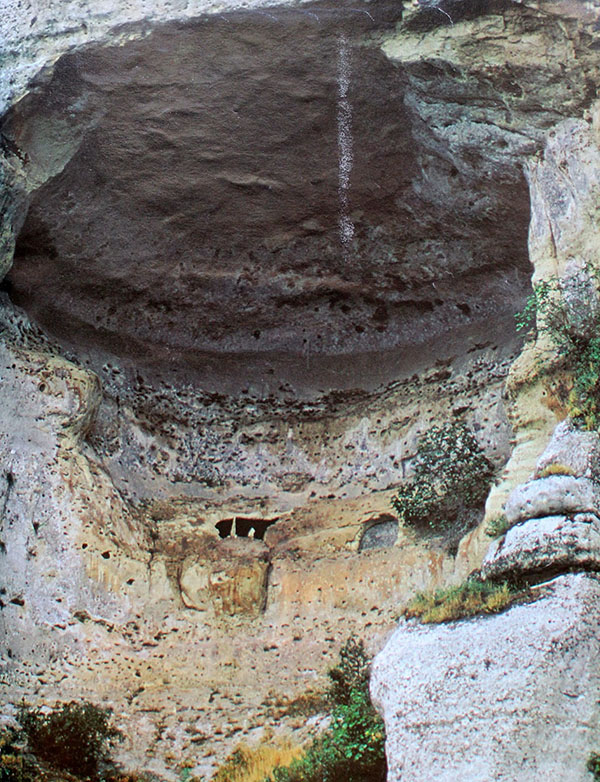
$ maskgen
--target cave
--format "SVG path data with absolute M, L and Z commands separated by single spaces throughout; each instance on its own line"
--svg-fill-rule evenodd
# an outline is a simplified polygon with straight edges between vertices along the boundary
M 404 13 L 398 3 L 327 4 L 238 11 L 127 29 L 128 40 L 74 48 L 35 76 L 25 96 L 4 115 L 0 128 L 7 156 L 27 172 L 27 197 L 13 217 L 16 233 L 14 261 L 3 283 L 4 292 L 63 353 L 100 377 L 104 398 L 89 438 L 122 491 L 137 500 L 176 490 L 189 494 L 219 490 L 230 481 L 245 484 L 259 473 L 284 491 L 315 491 L 316 468 L 239 458 L 239 445 L 260 445 L 243 424 L 268 420 L 272 438 L 286 443 L 286 422 L 316 421 L 315 414 L 337 418 L 383 390 L 439 365 L 468 377 L 465 360 L 503 366 L 520 344 L 513 321 L 531 286 L 527 244 L 529 198 L 523 157 L 539 147 L 541 129 L 550 121 L 546 107 L 533 113 L 526 94 L 507 95 L 504 73 L 482 74 L 399 61 L 385 49 Z M 476 151 L 471 137 L 449 138 L 472 114 L 491 140 Z M 504 4 L 463 5 L 455 14 L 504 13 Z M 422 11 L 416 21 L 435 32 L 443 20 Z M 498 116 L 498 100 L 510 101 L 514 119 L 509 125 Z M 403 457 L 385 468 L 389 480 L 403 474 Z M 527 14 L 511 23 L 526 28 Z
M 399 523 L 397 518 L 390 514 L 382 514 L 364 525 L 365 527 L 359 542 L 359 551 L 374 549 L 384 548 L 393 546 L 397 540 Z

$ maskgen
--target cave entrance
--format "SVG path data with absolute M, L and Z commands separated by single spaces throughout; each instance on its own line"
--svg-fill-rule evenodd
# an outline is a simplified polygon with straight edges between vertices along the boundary
M 271 519 L 266 519 L 249 517 L 235 516 L 231 518 L 224 519 L 216 523 L 216 528 L 219 533 L 220 538 L 237 537 L 252 538 L 262 540 L 268 528 L 278 521 L 278 517 Z

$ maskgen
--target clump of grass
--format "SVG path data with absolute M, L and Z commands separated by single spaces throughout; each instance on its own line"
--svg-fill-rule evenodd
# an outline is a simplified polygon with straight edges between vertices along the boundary
M 288 765 L 301 756 L 303 750 L 301 746 L 293 744 L 288 740 L 281 740 L 277 742 L 262 743 L 252 748 L 245 744 L 240 744 L 223 763 L 212 778 L 212 782 L 261 782 L 272 773 L 274 768 Z
M 500 612 L 525 593 L 506 581 L 500 583 L 484 581 L 478 578 L 472 578 L 459 585 L 440 589 L 427 593 L 420 593 L 410 601 L 403 613 L 408 618 L 418 618 L 423 623 L 443 623 L 483 613 L 491 614 Z
M 543 468 L 539 473 L 539 477 L 543 478 L 555 475 L 559 475 L 576 476 L 576 472 L 570 467 L 566 465 L 559 463 L 552 463 Z
M 507 532 L 510 527 L 510 523 L 504 514 L 501 514 L 490 519 L 485 529 L 485 534 L 492 538 L 498 538 Z

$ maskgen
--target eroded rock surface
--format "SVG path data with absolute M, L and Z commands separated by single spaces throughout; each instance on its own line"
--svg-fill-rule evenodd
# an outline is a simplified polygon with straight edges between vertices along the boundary
M 484 782 L 495 780 L 588 779 L 586 760 L 598 744 L 597 668 L 594 662 L 598 643 L 597 606 L 599 560 L 597 458 L 597 435 L 576 430 L 566 418 L 570 377 L 546 339 L 530 344 L 511 368 L 507 387 L 514 403 L 511 413 L 517 441 L 500 485 L 489 495 L 487 513 L 490 519 L 505 511 L 512 528 L 490 547 L 481 569 L 486 577 L 532 580 L 554 579 L 533 589 L 539 597 L 531 604 L 514 606 L 504 614 L 432 627 L 404 621 L 375 662 L 371 689 L 386 721 L 389 780 L 427 779 Z M 529 173 L 533 212 L 529 245 L 538 280 L 557 276 L 563 281 L 573 326 L 586 312 L 589 288 L 584 271 L 598 269 L 596 163 L 598 156 L 596 120 L 590 115 L 584 120 L 567 120 L 552 130 L 544 157 L 532 163 Z M 470 545 L 476 547 L 478 531 L 471 536 Z
M 239 433 L 249 448 L 285 454 L 298 462 L 302 448 L 327 453 L 327 436 L 347 445 L 344 469 L 355 476 L 360 489 L 326 475 L 312 499 L 294 469 L 286 475 L 285 488 L 269 493 L 257 483 L 246 493 L 232 459 L 219 492 L 195 479 L 198 496 L 185 496 L 178 488 L 138 497 L 131 468 L 123 469 L 114 482 L 94 422 L 104 404 L 96 375 L 62 358 L 56 346 L 5 300 L 0 388 L 2 521 L 0 550 L 3 716 L 12 715 L 22 698 L 44 704 L 81 697 L 113 708 L 127 739 L 117 755 L 126 767 L 154 771 L 161 779 L 178 780 L 182 761 L 189 762 L 204 776 L 240 741 L 257 742 L 270 724 L 281 734 L 295 730 L 299 741 L 321 725 L 317 718 L 307 728 L 289 705 L 298 696 L 324 688 L 326 671 L 349 635 L 363 637 L 374 649 L 391 628 L 401 604 L 415 591 L 464 577 L 468 563 L 401 530 L 370 548 L 360 546 L 366 532 L 390 521 L 393 488 L 375 489 L 376 473 L 367 473 L 368 457 L 388 440 L 390 451 L 397 454 L 396 476 L 410 460 L 416 433 L 427 419 L 450 416 L 456 395 L 438 398 L 437 370 L 416 383 L 417 393 L 401 385 L 368 399 L 374 422 L 380 416 L 382 429 L 371 435 L 363 407 L 356 440 L 354 403 L 336 398 L 336 408 L 306 409 L 292 448 L 286 429 L 264 440 L 265 425 L 240 418 Z M 506 452 L 494 413 L 485 424 L 481 409 L 471 411 L 491 440 L 482 439 L 493 459 Z M 449 373 L 449 389 L 463 382 L 475 393 L 477 381 Z M 155 465 L 162 487 L 168 487 L 168 466 Z M 496 379 L 492 411 L 501 401 L 501 377 Z M 481 393 L 489 395 L 489 373 L 482 367 Z M 147 428 L 148 449 L 160 436 Z M 432 398 L 426 411 L 419 410 L 425 398 Z
M 564 474 L 591 479 L 597 482 L 600 477 L 598 471 L 600 464 L 600 437 L 597 432 L 583 430 L 575 426 L 570 419 L 566 419 L 555 428 L 551 439 L 537 462 L 534 477 L 539 478 L 549 474 Z
M 516 578 L 525 575 L 530 577 L 535 574 L 579 569 L 600 571 L 600 519 L 594 513 L 577 513 L 569 516 L 557 515 L 531 519 L 510 529 L 502 538 L 491 545 L 482 565 L 482 574 L 487 578 Z
M 587 757 L 600 740 L 597 692 L 600 684 L 597 662 L 600 585 L 597 577 L 583 574 L 562 576 L 540 588 L 537 601 L 513 607 L 500 616 L 478 618 L 435 627 L 404 621 L 374 662 L 370 691 L 386 722 L 389 782 L 421 782 L 428 779 L 444 782 L 492 782 L 501 781 L 537 782 L 541 779 L 588 781 Z
M 554 259 L 568 264 L 570 225 L 581 235 L 593 229 L 596 147 L 587 112 L 598 80 L 596 42 L 588 4 L 457 3 L 403 14 L 397 3 L 318 4 L 227 13 L 195 3 L 87 4 L 83 2 L 24 9 L 10 32 L 6 88 L 14 104 L 2 121 L 2 269 L 15 261 L 4 288 L 30 315 L 2 300 L 0 439 L 3 712 L 13 714 L 22 697 L 44 703 L 83 697 L 112 707 L 128 739 L 119 756 L 125 764 L 176 781 L 184 760 L 205 776 L 239 739 L 257 741 L 269 719 L 282 731 L 310 732 L 287 708 L 295 696 L 323 688 L 324 674 L 347 636 L 367 636 L 371 650 L 382 643 L 404 601 L 416 591 L 459 580 L 482 561 L 482 537 L 467 537 L 454 557 L 436 541 L 419 540 L 396 527 L 389 505 L 395 486 L 408 475 L 419 432 L 440 421 L 464 417 L 498 468 L 510 454 L 512 432 L 502 386 L 517 346 L 512 317 L 528 290 L 527 230 L 530 200 L 521 166 L 542 148 L 547 131 L 565 112 L 575 117 L 559 127 L 544 158 L 528 169 L 535 213 L 530 242 L 533 261 L 553 247 L 547 238 L 561 224 Z M 426 633 L 408 625 L 407 665 L 382 665 L 376 689 L 388 723 L 392 771 L 426 779 L 429 768 L 457 779 L 447 748 L 473 779 L 516 779 L 515 768 L 559 779 L 569 758 L 579 774 L 594 732 L 596 675 L 586 658 L 596 640 L 596 579 L 571 575 L 555 582 L 541 601 L 492 619 Z M 519 453 L 496 499 L 520 483 L 564 409 L 552 380 L 540 381 L 530 363 L 512 375 Z M 404 735 L 388 675 L 420 669 L 425 686 L 412 679 L 415 721 Z M 428 707 L 424 691 L 453 716 L 429 722 L 430 755 L 420 749 Z M 544 754 L 566 708 L 572 748 Z M 487 684 L 471 703 L 460 700 L 479 675 Z M 541 752 L 523 757 L 534 736 Z M 424 647 L 437 665 L 423 669 Z M 26 77 L 46 65 L 26 91 Z M 533 634 L 516 636 L 528 620 Z M 579 255 L 594 247 L 581 238 Z
M 600 503 L 600 498 L 597 484 L 588 479 L 565 475 L 555 475 L 535 480 L 517 487 L 508 498 L 505 508 L 506 519 L 511 524 L 563 512 L 568 513 L 594 512 Z
M 481 566 L 482 574 L 487 578 L 525 577 L 530 578 L 546 572 L 558 572 L 573 569 L 600 570 L 600 493 L 598 478 L 598 434 L 577 428 L 567 419 L 558 425 L 547 447 L 538 460 L 533 480 L 516 487 L 509 496 L 504 509 L 505 518 L 511 528 L 490 546 Z
M 586 86 L 595 75 L 595 53 L 575 14 L 563 17 L 523 6 L 500 4 L 452 7 L 454 26 L 432 8 L 411 15 L 392 33 L 402 11 L 397 5 L 378 3 L 363 7 L 340 5 L 247 12 L 148 27 L 145 37 L 115 46 L 88 46 L 63 56 L 10 112 L 3 125 L 8 157 L 23 169 L 32 201 L 10 280 L 14 296 L 56 335 L 90 354 L 98 370 L 108 353 L 176 380 L 199 377 L 204 387 L 244 387 L 235 367 L 243 361 L 248 377 L 275 394 L 284 378 L 296 389 L 375 384 L 432 358 L 463 351 L 468 341 L 504 341 L 528 284 L 527 234 L 529 193 L 521 169 L 562 111 L 580 115 L 592 100 Z M 350 356 L 363 355 L 365 371 L 357 379 Z M 566 74 L 557 74 L 562 59 L 569 63 Z M 393 350 L 380 360 L 369 354 Z

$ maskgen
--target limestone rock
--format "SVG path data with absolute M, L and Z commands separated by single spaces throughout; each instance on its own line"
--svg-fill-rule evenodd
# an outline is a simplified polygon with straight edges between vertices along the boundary
M 455 413 L 467 412 L 500 466 L 511 449 L 502 386 L 515 346 L 512 314 L 528 290 L 527 228 L 529 200 L 521 165 L 542 146 L 547 129 L 568 111 L 576 117 L 560 130 L 553 153 L 530 174 L 538 227 L 548 192 L 553 198 L 552 220 L 561 222 L 560 186 L 586 192 L 585 208 L 594 216 L 594 175 L 577 170 L 594 162 L 585 111 L 598 76 L 596 32 L 581 4 L 456 4 L 452 26 L 439 8 L 427 7 L 402 21 L 399 3 L 262 6 L 262 0 L 237 5 L 178 0 L 45 2 L 42 9 L 7 0 L 0 11 L 6 70 L 0 93 L 14 103 L 2 120 L 2 272 L 16 243 L 16 259 L 4 287 L 61 341 L 60 350 L 24 319 L 4 324 L 0 352 L 0 486 L 2 509 L 2 642 L 0 646 L 3 711 L 33 693 L 40 703 L 80 696 L 113 706 L 128 737 L 121 760 L 175 782 L 175 762 L 192 753 L 204 779 L 240 733 L 264 720 L 264 692 L 300 692 L 321 681 L 349 632 L 377 645 L 410 593 L 459 579 L 481 549 L 475 533 L 455 558 L 403 535 L 392 545 L 356 551 L 367 520 L 388 510 L 393 486 L 404 477 L 418 432 Z M 433 670 L 423 671 L 423 655 L 406 655 L 423 676 L 443 679 L 432 694 L 459 710 L 475 693 L 471 676 L 491 668 L 492 687 L 469 713 L 469 741 L 484 743 L 482 755 L 465 746 L 441 763 L 499 761 L 492 778 L 516 779 L 511 746 L 502 754 L 500 731 L 510 725 L 519 753 L 540 727 L 566 707 L 553 685 L 582 696 L 568 713 L 568 736 L 576 734 L 571 767 L 578 773 L 595 713 L 588 696 L 598 684 L 579 659 L 597 625 L 592 580 L 572 580 L 541 619 L 533 606 L 514 609 L 519 633 L 529 616 L 535 648 L 506 644 L 514 626 L 473 620 L 463 656 L 432 646 Z M 520 400 L 520 470 L 531 469 L 533 417 L 540 439 L 557 416 L 554 396 L 544 397 L 539 385 L 535 408 Z M 273 521 L 264 543 L 218 539 L 217 523 L 252 516 Z M 446 757 L 463 716 L 435 723 Z M 493 737 L 474 724 L 490 703 L 499 706 Z M 539 778 L 565 778 L 557 756 L 547 756 Z M 191 726 L 200 724 L 210 742 L 199 759 Z M 564 656 L 549 646 L 548 628 L 565 641 Z M 459 688 L 459 666 L 477 658 Z M 494 657 L 476 657 L 495 638 Z M 585 258 L 592 241 L 569 254 Z M 593 218 L 578 221 L 592 236 Z M 542 682 L 533 697 L 528 676 Z M 59 358 L 66 348 L 76 363 Z
M 483 577 L 501 578 L 548 570 L 555 572 L 572 568 L 579 568 L 600 570 L 600 519 L 594 514 L 576 514 L 571 517 L 557 515 L 525 521 L 509 529 L 505 536 L 492 543 L 484 559 L 481 569 Z
M 530 280 L 526 248 L 529 199 L 522 164 L 542 147 L 546 130 L 567 112 L 580 116 L 590 101 L 585 85 L 594 81 L 597 68 L 593 28 L 583 31 L 575 9 L 480 3 L 454 9 L 452 26 L 441 11 L 428 7 L 402 20 L 398 4 L 336 5 L 312 29 L 310 12 L 283 4 L 272 14 L 247 11 L 189 19 L 210 6 L 201 2 L 178 4 L 149 2 L 99 10 L 83 1 L 62 14 L 23 15 L 9 37 L 24 69 L 47 58 L 54 62 L 4 118 L 3 133 L 21 154 L 32 204 L 17 243 L 17 260 L 9 276 L 14 295 L 61 339 L 89 352 L 98 371 L 110 354 L 174 378 L 175 368 L 205 385 L 216 378 L 245 387 L 235 374 L 241 363 L 272 392 L 283 375 L 322 387 L 316 372 L 357 377 L 350 354 L 394 350 L 409 364 L 452 349 L 445 336 L 451 333 L 461 342 L 513 337 L 512 314 L 524 299 Z M 347 214 L 340 216 L 338 110 L 339 58 L 347 62 L 352 120 L 352 171 L 348 181 Z M 111 32 L 111 26 L 143 16 L 148 24 Z M 340 237 L 341 217 L 354 226 L 351 242 Z M 86 15 L 86 25 L 66 24 L 78 13 Z M 53 34 L 43 41 L 42 20 Z M 10 75 L 23 76 L 15 64 Z
M 205 564 L 199 561 L 195 558 L 190 558 L 183 563 L 179 580 L 181 597 L 183 602 L 186 607 L 199 611 L 207 611 L 210 607 L 210 602 L 207 595 L 208 579 L 208 569 Z
M 600 583 L 596 577 L 580 574 L 561 576 L 540 591 L 540 599 L 525 605 L 517 605 L 500 615 L 477 618 L 434 627 L 403 621 L 372 666 L 371 694 L 386 723 L 386 747 L 389 769 L 388 782 L 477 782 L 561 780 L 587 782 L 586 760 L 600 742 L 600 715 L 597 694 L 600 683 L 597 654 L 600 637 Z
M 583 119 L 570 119 L 560 123 L 549 135 L 543 158 L 530 163 L 527 169 L 531 195 L 531 219 L 529 235 L 529 252 L 535 268 L 535 279 L 544 279 L 556 275 L 563 277 L 568 265 L 576 258 L 597 267 L 598 263 L 597 252 L 600 229 L 594 216 L 600 184 L 600 149 L 597 143 L 595 127 Z
M 543 477 L 551 473 L 570 475 L 597 480 L 600 472 L 600 437 L 597 432 L 585 431 L 574 426 L 569 419 L 565 419 L 555 429 L 551 439 L 544 451 L 537 461 L 534 478 Z
M 203 612 L 209 611 L 213 615 L 242 615 L 250 617 L 258 617 L 266 607 L 269 564 L 266 547 L 260 546 L 260 550 L 252 552 L 252 546 L 240 557 L 227 557 L 224 551 L 218 561 L 201 560 L 196 557 L 188 557 L 182 564 L 179 579 L 182 600 L 186 607 Z M 253 559 L 251 553 L 256 554 Z
M 16 154 L 7 150 L 0 155 L 0 276 L 4 277 L 12 264 L 13 260 L 16 239 L 26 215 L 27 201 L 27 189 L 22 162 Z
M 229 567 L 213 568 L 208 580 L 208 591 L 212 599 L 216 614 L 257 616 L 262 613 L 266 605 L 269 563 L 265 558 L 252 561 L 241 562 Z
M 535 271 L 534 280 L 562 277 L 569 267 L 590 263 L 597 268 L 600 231 L 597 219 L 600 163 L 600 149 L 598 145 L 599 103 L 592 107 L 591 117 L 583 119 L 569 119 L 558 123 L 549 133 L 543 156 L 530 160 L 526 170 L 531 196 L 531 222 L 529 232 L 529 255 Z M 569 378 L 547 369 L 556 360 L 552 345 L 529 343 L 511 368 L 507 382 L 507 389 L 513 401 L 511 419 L 515 433 L 515 446 L 498 488 L 491 491 L 489 516 L 498 515 L 514 487 L 527 481 L 533 475 L 536 479 L 554 468 L 582 477 L 594 478 L 595 445 L 587 434 L 571 432 L 569 423 L 565 423 L 552 435 L 557 424 L 568 416 L 563 392 Z M 546 366 L 546 373 L 539 374 L 542 360 Z M 549 450 L 540 457 L 547 445 Z
M 530 519 L 561 514 L 583 513 L 588 512 L 595 513 L 600 507 L 600 499 L 599 488 L 594 482 L 586 478 L 579 478 L 569 475 L 553 475 L 528 482 L 517 487 L 512 491 L 505 505 L 505 514 L 510 525 Z
M 592 271 L 593 267 L 590 258 L 575 257 L 568 260 L 560 279 L 560 290 L 565 308 L 565 314 L 570 335 L 575 338 L 582 337 L 589 339 L 595 335 L 596 328 L 600 315 L 600 300 Z

